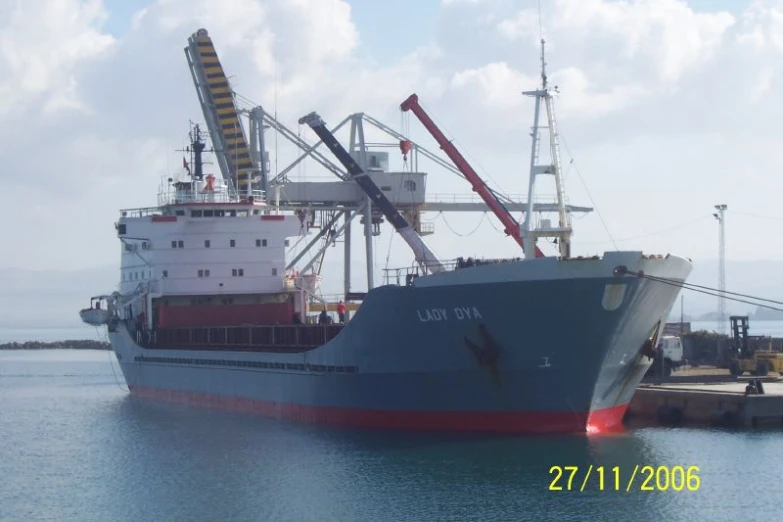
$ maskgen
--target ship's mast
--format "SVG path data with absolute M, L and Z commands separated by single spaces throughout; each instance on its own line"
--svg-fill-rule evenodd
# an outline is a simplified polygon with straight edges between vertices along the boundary
M 565 258 L 570 257 L 570 239 L 572 232 L 566 206 L 559 145 L 554 106 L 554 96 L 559 93 L 556 85 L 552 93 L 547 84 L 545 53 L 545 40 L 541 38 L 541 75 L 542 83 L 540 88 L 533 91 L 523 91 L 524 95 L 535 97 L 534 119 L 531 133 L 532 141 L 527 209 L 522 227 L 522 233 L 525 240 L 525 255 L 527 259 L 535 258 L 535 247 L 537 239 L 543 237 L 552 237 L 558 242 L 560 257 Z M 538 175 L 549 175 L 554 176 L 556 190 L 557 206 L 559 221 L 557 227 L 552 227 L 549 220 L 541 220 L 540 226 L 536 228 L 532 218 L 534 209 L 536 180 Z M 547 128 L 549 132 L 550 164 L 539 164 L 539 150 L 540 132 L 541 128 Z M 542 101 L 546 110 L 548 123 L 547 127 L 540 127 L 539 122 Z
M 203 180 L 203 162 L 202 155 L 206 145 L 201 136 L 201 132 L 198 124 L 195 124 L 190 133 L 192 151 L 193 155 L 194 172 L 192 174 L 192 178 L 199 181 Z

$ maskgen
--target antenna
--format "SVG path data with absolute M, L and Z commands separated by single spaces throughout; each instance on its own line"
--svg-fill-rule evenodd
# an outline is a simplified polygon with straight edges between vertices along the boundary
M 718 320 L 718 332 L 722 334 L 725 333 L 726 319 L 725 294 L 725 211 L 727 208 L 727 204 L 719 204 L 714 207 L 719 212 L 712 214 L 719 221 L 719 275 Z
M 542 18 L 541 1 L 539 0 L 537 2 L 538 25 L 539 27 L 539 37 L 542 41 L 543 39 Z
M 274 117 L 276 121 L 278 117 L 278 74 L 277 61 L 275 61 L 274 82 Z M 275 177 L 276 179 L 279 173 L 278 168 L 278 159 L 279 155 L 278 144 L 278 137 L 279 131 L 274 134 L 275 138 L 274 144 L 275 154 Z

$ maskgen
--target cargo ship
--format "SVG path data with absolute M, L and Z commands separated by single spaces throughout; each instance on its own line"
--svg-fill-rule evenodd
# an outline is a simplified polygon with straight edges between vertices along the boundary
M 222 177 L 205 173 L 206 140 L 198 126 L 192 127 L 182 179 L 166 178 L 161 187 L 157 206 L 122 210 L 115 227 L 121 246 L 121 280 L 118 292 L 93 298 L 93 305 L 80 312 L 85 323 L 105 326 L 129 391 L 136 396 L 259 414 L 280 419 L 373 428 L 520 433 L 599 432 L 621 428 L 626 407 L 650 364 L 667 316 L 692 265 L 684 257 L 615 251 L 592 257 L 571 256 L 571 218 L 562 179 L 552 90 L 547 83 L 542 40 L 541 86 L 525 94 L 535 99 L 528 199 L 523 223 L 516 222 L 502 199 L 484 183 L 411 95 L 400 108 L 415 113 L 521 249 L 520 258 L 441 260 L 423 239 L 426 232 L 413 200 L 423 191 L 424 175 L 413 170 L 390 172 L 365 148 L 346 150 L 316 112 L 301 117 L 343 167 L 337 167 L 322 153 L 319 161 L 342 179 L 329 185 L 293 183 L 283 175 L 272 176 L 263 144 L 263 127 L 284 128 L 259 108 L 247 138 L 229 86 L 208 33 L 202 29 L 192 35 L 185 50 Z M 362 215 L 370 265 L 372 234 L 384 221 L 393 226 L 415 258 L 413 265 L 388 273 L 383 285 L 375 286 L 369 265 L 367 292 L 350 292 L 350 223 L 354 215 Z M 320 266 L 324 252 L 339 239 L 346 243 L 346 287 L 338 302 L 322 297 Z M 536 178 L 543 176 L 555 181 L 557 202 L 548 207 L 534 201 Z M 324 247 L 306 264 L 293 247 L 307 239 L 314 245 L 320 238 Z M 317 235 L 314 215 L 328 204 L 339 207 L 341 196 L 353 202 L 324 220 Z M 545 256 L 537 246 L 540 238 L 553 238 L 558 255 Z M 549 130 L 548 161 L 541 154 L 541 128 Z M 558 223 L 534 217 L 543 209 L 558 213 Z M 405 155 L 418 146 L 401 135 L 400 150 Z M 316 147 L 303 143 L 302 148 L 312 155 Z M 546 125 L 538 125 L 541 114 L 546 113 Z

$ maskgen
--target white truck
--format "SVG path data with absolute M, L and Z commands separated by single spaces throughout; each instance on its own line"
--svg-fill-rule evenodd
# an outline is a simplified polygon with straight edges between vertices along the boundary
M 646 373 L 650 376 L 662 376 L 666 377 L 670 376 L 673 370 L 685 364 L 684 353 L 681 339 L 678 336 L 667 335 L 662 336 L 656 349 L 656 355 L 653 363 Z

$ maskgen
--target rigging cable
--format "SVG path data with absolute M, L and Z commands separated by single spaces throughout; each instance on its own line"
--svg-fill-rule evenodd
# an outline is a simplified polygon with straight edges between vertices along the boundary
M 442 219 L 451 232 L 458 236 L 463 237 L 468 237 L 476 233 L 486 217 L 487 213 L 486 211 L 483 213 L 481 219 L 473 230 L 466 234 L 461 234 L 455 231 L 448 223 L 442 211 L 438 214 Z
M 766 216 L 757 214 L 741 212 L 732 209 L 731 214 L 734 215 L 740 215 L 757 218 L 778 221 L 783 221 L 783 218 L 770 216 Z
M 615 268 L 615 275 L 621 275 L 626 274 L 636 276 L 640 278 L 668 285 L 714 297 L 719 297 L 733 301 L 768 309 L 783 312 L 783 307 L 777 307 L 753 301 L 759 301 L 773 303 L 783 306 L 783 302 L 736 292 L 724 291 L 717 289 L 664 277 L 646 275 L 643 271 L 636 272 L 629 270 L 623 266 Z M 742 297 L 754 300 L 740 299 Z
M 682 223 L 660 230 L 639 235 L 615 240 L 617 242 L 625 242 L 657 235 L 682 229 L 703 221 L 714 217 L 710 214 L 705 216 Z M 604 244 L 608 242 L 604 241 L 601 241 L 599 242 L 579 242 L 584 245 L 597 244 Z
M 123 386 L 117 376 L 114 365 L 114 360 L 117 360 L 114 356 L 114 351 L 111 345 L 111 342 L 107 332 L 102 331 L 102 327 L 95 326 L 96 333 L 101 341 L 104 342 L 109 343 L 110 346 L 108 350 L 109 364 L 111 368 L 115 383 L 116 383 L 120 390 L 124 392 L 130 391 L 127 385 Z
M 389 246 L 387 252 L 386 261 L 384 271 L 388 271 L 389 267 L 390 256 L 392 244 L 394 237 L 397 234 L 393 232 L 390 236 L 389 242 Z M 405 125 L 405 119 L 406 113 L 401 111 L 401 134 L 406 135 L 403 134 Z M 402 176 L 400 176 L 398 187 L 397 194 L 401 194 L 402 190 L 403 182 L 404 181 Z M 415 223 L 409 223 L 414 227 L 415 231 Z M 403 167 L 403 173 L 405 170 L 405 164 Z M 419 235 L 422 235 L 417 231 L 415 232 Z M 419 221 L 420 219 L 420 213 L 419 215 Z
M 587 186 L 578 167 L 575 162 L 573 154 L 572 154 L 562 133 L 558 133 L 568 154 L 571 158 L 571 162 L 578 177 L 589 198 L 594 209 L 606 231 L 616 251 L 620 251 L 606 223 Z
M 499 196 L 509 197 L 502 187 L 482 166 L 475 157 L 471 156 L 462 142 L 453 137 L 449 141 L 456 146 L 459 145 L 459 154 L 472 166 L 477 166 L 476 173 L 480 171 L 483 176 L 482 180 L 489 188 L 489 185 L 483 180 L 487 179 L 493 183 L 499 189 L 494 191 L 496 198 L 501 199 Z M 428 110 L 422 103 L 418 104 L 429 113 L 432 120 L 442 131 L 444 135 L 456 136 L 454 133 L 450 132 L 448 128 Z M 466 180 L 468 178 L 460 171 L 459 176 Z

